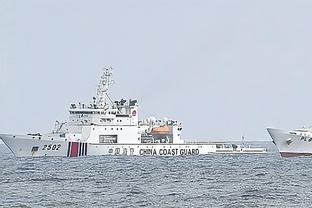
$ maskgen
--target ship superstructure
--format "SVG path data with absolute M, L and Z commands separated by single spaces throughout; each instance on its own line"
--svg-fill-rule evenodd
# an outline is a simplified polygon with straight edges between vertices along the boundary
M 92 155 L 195 155 L 215 153 L 222 152 L 244 153 L 243 148 L 239 149 L 237 145 L 220 147 L 220 145 L 209 143 L 186 143 L 181 139 L 182 125 L 180 121 L 167 119 L 158 119 L 151 117 L 143 120 L 139 120 L 138 103 L 135 99 L 113 101 L 108 94 L 110 86 L 113 82 L 112 77 L 112 69 L 108 68 L 104 70 L 97 88 L 97 93 L 90 104 L 78 103 L 74 103 L 70 105 L 68 121 L 61 123 L 57 121 L 55 125 L 55 129 L 51 133 L 42 135 L 38 133 L 25 135 L 1 134 L 0 137 L 17 157 L 31 156 L 35 157 L 40 156 L 63 156 L 72 157 Z M 266 149 L 255 149 L 254 153 L 265 153 Z M 245 153 L 252 153 L 254 149 L 250 148 Z
M 65 124 L 57 133 L 65 133 L 67 140 L 76 142 L 103 143 L 109 144 L 120 143 L 132 144 L 149 143 L 184 143 L 180 138 L 182 128 L 180 122 L 172 120 L 157 120 L 153 117 L 140 121 L 138 119 L 138 105 L 137 100 L 130 99 L 128 100 L 123 99 L 116 101 L 112 101 L 108 94 L 109 87 L 113 82 L 111 79 L 112 74 L 110 69 L 105 69 L 97 89 L 97 96 L 93 98 L 93 103 L 87 105 L 82 103 L 72 104 L 69 111 L 70 116 L 66 126 Z M 67 127 L 65 132 L 63 129 Z

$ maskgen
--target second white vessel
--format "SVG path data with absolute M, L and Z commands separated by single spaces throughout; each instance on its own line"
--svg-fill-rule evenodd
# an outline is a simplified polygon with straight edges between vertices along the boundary
M 273 141 L 273 142 L 277 147 L 282 157 L 286 157 L 307 156 L 312 156 L 312 129 L 310 128 L 303 128 L 297 129 L 290 131 L 284 131 L 279 129 L 269 128 L 267 129 Z

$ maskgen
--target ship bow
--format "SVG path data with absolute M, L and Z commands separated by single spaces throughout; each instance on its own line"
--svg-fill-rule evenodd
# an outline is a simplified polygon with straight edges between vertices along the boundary
M 15 156 L 19 156 L 17 154 L 17 149 L 15 148 L 17 148 L 14 136 L 9 134 L 0 134 L 0 138 L 4 143 L 12 152 Z
M 268 128 L 267 130 L 271 137 L 278 150 L 282 157 L 288 157 L 307 156 L 312 156 L 312 140 L 311 138 L 289 133 L 278 129 Z

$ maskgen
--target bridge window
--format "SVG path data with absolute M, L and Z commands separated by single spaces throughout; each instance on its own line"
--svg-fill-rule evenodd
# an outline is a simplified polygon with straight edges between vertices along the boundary
M 99 135 L 99 143 L 117 143 L 117 135 Z
M 219 149 L 223 147 L 222 146 L 221 144 L 217 144 L 216 147 L 217 148 Z

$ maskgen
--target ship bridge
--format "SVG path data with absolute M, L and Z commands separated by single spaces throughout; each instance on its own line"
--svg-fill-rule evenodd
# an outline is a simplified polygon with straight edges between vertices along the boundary
M 123 99 L 115 101 L 112 101 L 108 94 L 109 87 L 113 82 L 111 79 L 111 69 L 105 69 L 97 89 L 97 96 L 93 98 L 93 102 L 87 106 L 85 103 L 71 104 L 69 111 L 68 132 L 68 136 L 71 138 L 75 137 L 78 140 L 87 140 L 96 143 L 136 143 L 140 142 L 140 139 L 137 128 L 138 124 L 138 105 L 136 100 L 127 100 Z

